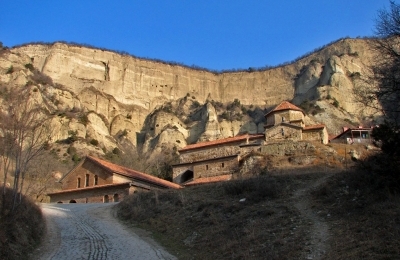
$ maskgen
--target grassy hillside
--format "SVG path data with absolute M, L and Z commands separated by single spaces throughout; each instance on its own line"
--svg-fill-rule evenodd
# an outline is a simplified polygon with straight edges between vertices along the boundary
M 5 214 L 0 216 L 0 259 L 28 259 L 28 256 L 39 243 L 45 231 L 45 223 L 40 208 L 30 200 L 23 196 L 21 203 L 17 206 L 13 212 L 10 211 L 12 207 L 11 202 L 11 198 L 12 194 L 11 190 L 7 189 L 5 202 Z M 0 206 L 2 203 L 2 197 L 0 197 Z
M 174 191 L 138 193 L 120 203 L 117 208 L 118 216 L 132 226 L 150 230 L 155 238 L 180 259 L 315 259 L 321 256 L 325 259 L 394 259 L 400 255 L 400 200 L 398 196 L 370 183 L 380 183 L 383 179 L 366 171 L 354 170 L 338 173 L 330 173 L 324 172 L 308 174 L 293 173 L 276 176 L 262 176 L 245 180 L 239 180 L 190 188 Z

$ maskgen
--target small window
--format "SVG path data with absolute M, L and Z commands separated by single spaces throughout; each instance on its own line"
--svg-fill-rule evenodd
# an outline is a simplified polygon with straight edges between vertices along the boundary
M 209 167 L 207 166 L 209 165 L 206 165 L 206 169 L 207 171 Z
M 222 162 L 221 167 L 224 168 L 224 163 L 223 164 Z
M 77 181 L 77 188 L 80 188 L 81 186 L 81 178 L 78 178 Z
M 281 128 L 281 133 L 283 137 L 284 135 L 284 130 L 285 129 Z
M 85 187 L 88 187 L 89 185 L 89 174 L 86 174 L 85 177 Z
M 98 185 L 98 177 L 96 174 L 94 177 L 94 186 L 97 185 Z

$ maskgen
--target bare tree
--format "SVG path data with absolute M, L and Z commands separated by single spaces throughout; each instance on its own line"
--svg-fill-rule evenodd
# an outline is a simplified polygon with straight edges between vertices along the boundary
M 8 183 L 8 178 L 13 177 L 13 186 L 12 184 L 13 195 L 12 210 L 19 204 L 21 197 L 21 192 L 24 187 L 25 174 L 32 160 L 41 154 L 46 146 L 50 136 L 47 121 L 48 117 L 43 113 L 39 106 L 32 97 L 30 87 L 22 89 L 16 88 L 11 90 L 5 101 L 8 107 L 0 112 L 0 131 L 3 135 L 2 140 L 2 145 L 1 154 L 3 165 L 4 179 L 4 183 Z M 5 194 L 6 190 L 4 185 L 2 193 L 3 198 L 2 213 L 4 213 Z
M 383 9 L 378 11 L 378 16 L 376 20 L 375 33 L 377 38 L 370 41 L 371 49 L 376 53 L 373 64 L 370 68 L 370 74 L 363 78 L 357 88 L 355 88 L 356 95 L 361 103 L 368 107 L 380 112 L 383 114 L 385 122 L 379 128 L 375 128 L 373 132 L 374 139 L 381 142 L 383 151 L 389 154 L 400 154 L 400 59 L 400 5 L 392 1 L 390 3 L 390 10 Z

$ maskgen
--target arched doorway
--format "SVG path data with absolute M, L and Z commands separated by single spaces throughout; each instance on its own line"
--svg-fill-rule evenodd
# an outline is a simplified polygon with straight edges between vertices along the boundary
M 193 179 L 193 171 L 189 170 L 187 170 L 181 175 L 180 182 L 180 183 L 184 183 L 192 179 Z
M 109 196 L 107 195 L 105 195 L 103 199 L 104 204 L 105 203 L 108 203 L 109 201 Z
M 118 194 L 114 194 L 113 199 L 114 202 L 118 202 L 119 200 L 119 195 Z
M 76 200 L 70 200 L 69 203 L 77 203 Z

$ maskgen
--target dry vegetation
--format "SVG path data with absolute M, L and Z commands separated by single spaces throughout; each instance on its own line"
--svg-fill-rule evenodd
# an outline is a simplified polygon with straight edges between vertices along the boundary
M 305 238 L 308 228 L 291 201 L 293 191 L 304 183 L 321 175 L 319 173 L 314 175 L 274 176 L 262 176 L 255 178 L 189 188 L 177 191 L 139 193 L 125 200 L 118 205 L 118 216 L 132 225 L 152 231 L 154 236 L 174 254 L 181 259 L 296 259 L 307 250 L 307 242 Z
M 296 191 L 306 188 L 306 198 L 315 217 L 328 225 L 328 234 L 326 238 L 326 255 L 321 259 L 396 259 L 400 254 L 400 199 L 398 195 L 398 161 L 391 164 L 386 163 L 385 169 L 378 161 L 382 161 L 379 155 L 372 159 L 364 161 L 355 168 L 335 174 L 322 171 L 306 174 L 295 173 L 261 176 L 254 178 L 182 189 L 178 191 L 151 192 L 135 194 L 119 204 L 117 208 L 118 217 L 132 226 L 150 230 L 153 236 L 180 259 L 307 259 L 313 247 L 311 227 L 313 221 L 296 208 Z M 326 177 L 331 176 L 321 185 L 312 189 L 313 184 Z
M 12 203 L 12 199 L 11 197 L 13 193 L 10 189 L 7 189 L 5 206 L 6 206 L 4 214 L 0 218 L 0 259 L 28 259 L 28 256 L 39 243 L 44 233 L 45 228 L 44 219 L 38 206 L 24 196 L 21 201 L 21 202 L 13 212 L 11 212 Z M 0 203 L 2 199 L 0 196 Z

